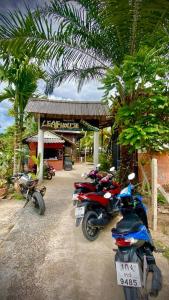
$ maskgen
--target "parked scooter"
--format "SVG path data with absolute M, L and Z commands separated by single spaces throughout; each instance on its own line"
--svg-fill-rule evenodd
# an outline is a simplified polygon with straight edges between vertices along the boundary
M 26 204 L 25 202 L 24 208 L 28 203 L 31 200 L 36 210 L 39 214 L 39 215 L 43 215 L 45 211 L 45 203 L 43 197 L 44 196 L 46 191 L 46 187 L 44 186 L 40 188 L 37 187 L 38 181 L 38 179 L 33 180 L 31 179 L 31 175 L 23 173 L 18 173 L 14 175 L 13 175 L 11 179 L 12 179 L 13 183 L 16 184 L 24 198 L 26 199 Z
M 49 165 L 45 163 L 44 164 L 44 172 L 43 176 L 45 180 L 46 179 L 51 180 L 54 175 L 55 177 L 55 171 L 54 167 Z M 33 165 L 31 172 L 35 174 L 37 173 L 37 165 Z
M 133 196 L 133 186 L 130 181 L 134 179 L 135 174 L 133 173 L 128 176 L 130 182 L 128 186 L 120 192 L 117 198 L 120 202 L 121 210 L 123 218 L 117 223 L 116 228 L 112 228 L 112 237 L 116 240 L 116 244 L 118 247 L 115 259 L 117 278 L 117 283 L 123 287 L 125 298 L 127 300 L 148 300 L 150 295 L 156 297 L 162 286 L 162 277 L 160 269 L 157 266 L 153 254 L 154 246 L 150 232 L 148 228 L 147 214 L 140 195 Z M 150 273 L 152 273 L 152 279 L 150 291 L 148 291 L 148 281 Z M 108 193 L 104 196 L 111 199 L 111 195 Z
M 76 200 L 78 194 L 82 192 L 83 193 L 91 192 L 96 190 L 96 186 L 98 183 L 98 182 L 102 177 L 103 176 L 99 174 L 99 170 L 100 164 L 98 164 L 95 169 L 92 170 L 88 173 L 84 173 L 80 176 L 86 179 L 88 179 L 88 178 L 92 180 L 92 182 L 75 182 L 74 185 L 75 189 L 73 195 L 72 200 Z
M 44 178 L 49 179 L 47 180 L 51 180 L 54 175 L 55 177 L 55 171 L 54 167 L 50 166 L 46 166 L 48 167 L 44 168 Z
M 121 191 L 120 184 L 113 185 L 112 182 L 110 187 L 109 185 L 109 191 L 112 196 L 111 200 L 104 197 L 106 190 L 99 192 L 83 194 L 79 194 L 77 202 L 77 207 L 75 208 L 76 226 L 79 226 L 82 221 L 82 230 L 85 237 L 90 241 L 94 241 L 98 237 L 100 230 L 104 228 L 110 221 L 111 219 L 119 213 L 119 199 L 113 196 L 117 194 Z
M 83 173 L 82 175 L 83 177 L 92 179 L 93 180 L 92 184 L 91 182 L 76 182 L 74 183 L 75 189 L 72 197 L 73 203 L 75 206 L 79 199 L 79 195 L 88 193 L 93 192 L 97 192 L 101 191 L 105 188 L 107 188 L 111 187 L 111 185 L 118 187 L 119 187 L 119 184 L 112 182 L 112 179 L 115 173 L 115 167 L 110 168 L 109 173 L 106 172 L 107 176 L 103 175 L 103 173 L 99 173 L 98 166 L 96 170 L 94 170 L 90 171 L 89 174 L 84 175 Z

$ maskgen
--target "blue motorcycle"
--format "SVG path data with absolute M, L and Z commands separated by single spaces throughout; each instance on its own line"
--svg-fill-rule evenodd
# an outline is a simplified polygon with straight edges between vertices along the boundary
M 118 247 L 115 257 L 115 262 L 118 286 L 119 285 L 123 286 L 124 294 L 126 300 L 149 300 L 149 295 L 156 297 L 162 286 L 162 277 L 160 269 L 157 266 L 153 254 L 154 246 L 151 234 L 148 228 L 148 223 L 146 209 L 142 201 L 142 195 L 133 195 L 134 187 L 131 183 L 135 176 L 135 174 L 133 173 L 128 176 L 130 182 L 128 186 L 122 190 L 118 196 L 121 206 L 122 219 L 117 223 L 116 228 L 112 228 L 112 236 L 115 240 Z M 106 198 L 110 197 L 109 193 L 105 193 Z M 150 287 L 148 287 L 150 276 L 151 280 Z

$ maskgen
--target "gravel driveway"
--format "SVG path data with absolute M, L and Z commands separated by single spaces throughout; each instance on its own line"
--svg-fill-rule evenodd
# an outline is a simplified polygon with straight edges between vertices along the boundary
M 73 182 L 77 180 L 81 180 L 80 175 L 83 172 L 89 170 L 87 166 L 76 165 L 73 171 L 58 171 L 52 181 L 45 182 L 47 188 L 47 192 L 45 196 L 46 208 L 45 216 L 40 216 L 36 214 L 30 204 L 23 210 L 23 203 L 11 201 L 8 206 L 4 201 L 0 203 L 0 226 L 6 228 L 5 233 L 0 231 L 1 242 L 0 245 L 0 300 L 109 300 L 124 300 L 121 288 L 117 286 L 114 266 L 113 262 L 115 253 L 111 250 L 115 247 L 112 240 L 110 231 L 117 218 L 103 231 L 95 242 L 89 242 L 83 236 L 80 228 L 76 228 L 74 224 L 74 208 L 71 200 L 73 189 Z M 164 287 L 157 300 L 168 300 L 169 290 L 168 278 L 169 274 L 169 266 L 167 260 L 163 258 L 161 254 L 157 254 L 157 260 L 158 264 L 163 272 L 164 280 Z

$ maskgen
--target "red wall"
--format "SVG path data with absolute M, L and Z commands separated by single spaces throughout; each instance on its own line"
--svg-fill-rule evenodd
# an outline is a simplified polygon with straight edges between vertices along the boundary
M 158 168 L 158 183 L 162 185 L 167 184 L 169 184 L 169 153 L 161 153 L 153 155 L 153 158 L 157 158 Z M 141 163 L 147 176 L 150 182 L 151 182 L 151 163 L 152 155 L 147 153 L 139 153 L 138 156 L 138 160 L 139 166 Z M 143 177 L 140 168 L 139 169 L 139 177 L 141 181 Z
M 37 143 L 36 142 L 33 142 L 29 143 L 29 150 L 30 148 L 29 153 L 30 157 L 28 161 L 28 167 L 31 169 L 33 167 L 34 163 L 31 158 L 32 155 L 36 156 Z M 49 165 L 53 166 L 55 169 L 56 170 L 62 170 L 63 168 L 63 159 L 61 160 L 49 160 Z M 62 149 L 64 148 L 64 144 L 61 143 L 47 144 L 45 142 L 44 147 L 45 149 L 49 148 L 56 149 Z

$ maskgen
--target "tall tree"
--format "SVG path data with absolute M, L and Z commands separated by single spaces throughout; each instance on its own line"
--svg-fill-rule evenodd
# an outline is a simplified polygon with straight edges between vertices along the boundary
M 123 144 L 122 151 L 124 152 L 121 171 L 124 175 L 124 171 L 129 163 L 131 163 L 132 152 L 139 149 L 144 149 L 148 151 L 162 151 L 168 142 L 169 126 L 169 88 L 168 84 L 169 66 L 169 62 L 168 55 L 165 55 L 166 51 L 166 45 L 164 44 L 159 50 L 142 47 L 135 55 L 126 56 L 123 62 L 120 66 L 115 66 L 107 70 L 107 73 L 103 81 L 105 92 L 104 99 L 112 103 L 112 110 L 115 120 L 114 126 L 118 127 L 119 135 L 119 141 L 122 146 Z
M 20 155 L 22 151 L 23 124 L 24 120 L 24 110 L 29 98 L 33 95 L 37 87 L 37 80 L 43 77 L 43 73 L 39 66 L 34 63 L 26 56 L 21 56 L 17 58 L 13 57 L 5 57 L 4 63 L 0 64 L 0 71 L 1 69 L 0 77 L 1 81 L 6 82 L 8 86 L 4 90 L 0 96 L 0 102 L 8 98 L 13 104 L 13 109 L 15 121 L 15 133 L 14 154 L 14 165 L 13 172 L 16 173 L 20 167 Z

